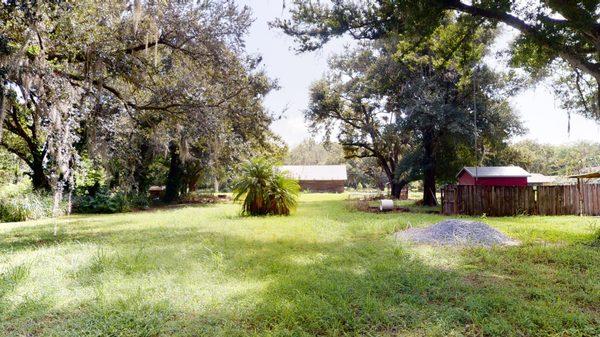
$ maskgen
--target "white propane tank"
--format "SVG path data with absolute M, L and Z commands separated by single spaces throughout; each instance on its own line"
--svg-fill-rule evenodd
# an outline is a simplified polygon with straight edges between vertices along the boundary
M 394 209 L 394 204 L 393 200 L 387 199 L 384 199 L 380 200 L 380 211 L 390 211 Z

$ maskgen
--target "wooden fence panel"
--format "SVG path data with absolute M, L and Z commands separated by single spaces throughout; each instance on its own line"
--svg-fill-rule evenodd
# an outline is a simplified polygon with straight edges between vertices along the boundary
M 584 184 L 583 187 L 584 195 L 583 193 L 584 201 L 584 213 L 591 215 L 600 215 L 600 184 Z
M 580 193 L 578 185 L 523 187 L 497 186 L 462 186 L 448 185 L 442 189 L 442 209 L 444 214 L 455 214 L 478 215 L 486 214 L 490 216 L 508 216 L 525 214 L 534 215 L 564 215 L 580 213 Z M 583 214 L 590 215 L 600 215 L 600 184 L 584 184 L 581 189 Z

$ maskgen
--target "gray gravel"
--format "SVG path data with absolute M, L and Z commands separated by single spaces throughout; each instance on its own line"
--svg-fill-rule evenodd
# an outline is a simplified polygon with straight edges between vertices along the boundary
M 430 226 L 425 228 L 412 228 L 398 232 L 395 235 L 398 240 L 420 244 L 446 245 L 469 246 L 484 246 L 507 245 L 517 245 L 518 241 L 513 240 L 497 230 L 482 222 L 469 221 L 454 219 L 449 219 Z

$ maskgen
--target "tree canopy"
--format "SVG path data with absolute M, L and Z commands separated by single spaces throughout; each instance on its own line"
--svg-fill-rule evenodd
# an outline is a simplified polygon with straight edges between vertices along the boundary
M 6 2 L 0 10 L 1 123 L 0 145 L 27 163 L 35 188 L 60 191 L 73 185 L 73 169 L 81 157 L 92 158 L 96 165 L 102 165 L 110 176 L 109 184 L 144 193 L 148 187 L 151 163 L 165 154 L 178 165 L 170 166 L 170 177 L 179 169 L 178 180 L 188 180 L 192 186 L 200 168 L 219 176 L 217 167 L 255 151 L 274 151 L 278 141 L 268 129 L 272 119 L 262 104 L 262 98 L 277 85 L 260 70 L 260 58 L 244 53 L 244 37 L 252 21 L 249 8 L 237 6 L 233 0 L 147 2 L 141 1 L 116 1 L 16 0 Z M 176 194 L 187 184 L 178 181 Z
M 315 83 L 311 91 L 311 101 L 306 117 L 313 129 L 323 129 L 326 135 L 338 131 L 338 140 L 344 147 L 347 157 L 374 158 L 387 176 L 394 196 L 398 196 L 401 188 L 409 182 L 422 178 L 425 192 L 424 199 L 426 204 L 435 205 L 435 181 L 448 181 L 447 172 L 456 171 L 458 166 L 474 163 L 484 151 L 494 151 L 504 146 L 510 136 L 520 132 L 520 122 L 511 110 L 506 100 L 511 91 L 505 80 L 480 64 L 488 43 L 493 37 L 493 33 L 448 16 L 446 23 L 417 45 L 412 44 L 400 36 L 390 36 L 368 43 L 334 58 L 330 65 L 331 71 L 328 77 Z M 462 36 L 465 30 L 470 32 L 458 49 L 448 49 L 450 42 Z
M 600 121 L 599 95 L 598 84 L 600 80 L 600 38 L 599 1 L 530 1 L 506 0 L 497 1 L 479 0 L 469 2 L 458 0 L 380 0 L 365 2 L 342 0 L 329 3 L 318 1 L 292 0 L 291 19 L 274 21 L 274 25 L 296 38 L 299 51 L 318 49 L 333 37 L 347 33 L 357 39 L 377 39 L 394 34 L 400 34 L 417 45 L 438 28 L 444 25 L 448 12 L 455 13 L 461 18 L 473 25 L 492 29 L 500 22 L 517 30 L 520 34 L 510 47 L 512 65 L 525 69 L 536 78 L 551 77 L 562 104 L 570 112 L 575 112 Z M 457 48 L 465 42 L 460 37 L 448 48 Z M 467 40 L 470 33 L 466 29 L 463 36 Z
M 528 140 L 524 140 L 511 145 L 503 151 L 497 153 L 493 156 L 489 156 L 484 163 L 491 165 L 505 165 L 509 164 L 521 166 L 529 172 L 534 173 L 539 173 L 547 175 L 555 175 L 566 176 L 580 173 L 587 169 L 600 167 L 600 143 L 583 142 L 559 145 L 544 144 L 534 141 Z

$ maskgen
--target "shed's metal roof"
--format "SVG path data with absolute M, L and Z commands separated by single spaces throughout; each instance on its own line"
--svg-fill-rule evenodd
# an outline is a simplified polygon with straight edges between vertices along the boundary
M 281 171 L 288 172 L 292 178 L 300 180 L 347 180 L 347 173 L 345 165 L 287 165 L 279 167 Z
M 520 167 L 516 166 L 496 166 L 492 167 L 465 167 L 458 173 L 457 177 L 464 171 L 465 171 L 474 177 L 481 178 L 504 177 L 528 177 L 531 175 L 529 173 Z

